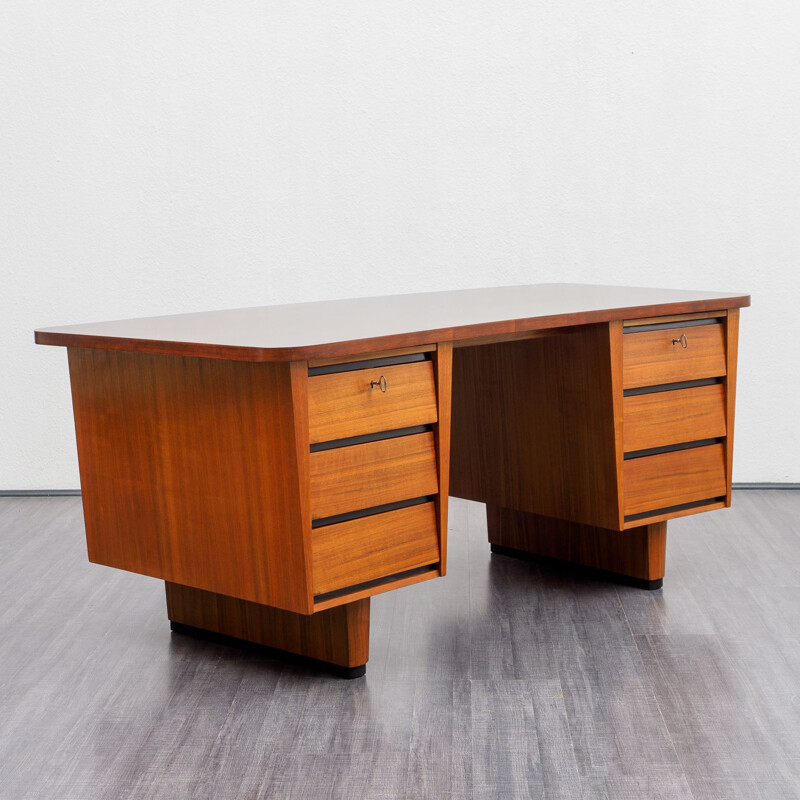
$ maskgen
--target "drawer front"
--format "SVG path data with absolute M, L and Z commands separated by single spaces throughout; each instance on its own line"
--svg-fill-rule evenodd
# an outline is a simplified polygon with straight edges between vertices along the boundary
M 438 562 L 440 558 L 435 503 L 426 503 L 318 528 L 312 531 L 312 557 L 313 591 L 316 595 L 345 588 Z
M 709 377 L 718 377 L 726 375 L 725 346 L 723 325 L 718 323 L 708 325 L 692 326 L 682 326 L 623 334 L 623 388 L 628 388 L 663 384 Z M 673 344 L 673 340 L 678 340 L 685 336 L 686 348 L 679 343 Z
M 436 494 L 438 490 L 437 466 L 433 433 L 427 432 L 311 453 L 310 460 L 312 517 L 316 519 L 422 496 Z
M 364 434 L 436 422 L 437 418 L 436 394 L 432 361 L 428 360 L 422 362 L 362 369 L 310 377 L 308 383 L 309 419 L 310 443 L 317 443 Z M 381 377 L 385 378 L 385 392 L 378 387 L 371 387 L 371 381 L 380 381 Z
M 623 447 L 626 452 L 725 436 L 726 432 L 724 390 L 722 383 L 710 385 L 623 397 Z
M 626 516 L 662 509 L 677 505 L 720 497 L 727 493 L 724 450 L 722 443 L 707 446 L 673 451 L 624 461 L 624 512 Z

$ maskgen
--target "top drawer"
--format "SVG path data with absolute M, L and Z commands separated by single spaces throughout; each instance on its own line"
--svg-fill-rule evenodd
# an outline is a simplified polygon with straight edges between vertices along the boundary
M 310 443 L 315 443 L 436 422 L 437 418 L 436 394 L 432 361 L 427 359 L 411 363 L 371 366 L 369 361 L 346 365 L 345 370 L 309 377 L 308 386 Z
M 725 340 L 723 324 L 715 319 L 663 325 L 632 326 L 623 332 L 623 389 L 722 376 L 726 374 Z

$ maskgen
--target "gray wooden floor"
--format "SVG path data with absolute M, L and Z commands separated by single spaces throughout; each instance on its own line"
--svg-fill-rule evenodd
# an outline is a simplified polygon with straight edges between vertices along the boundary
M 456 500 L 452 502 L 449 577 L 373 598 L 371 656 L 366 678 L 348 682 L 169 632 L 162 583 L 87 563 L 77 498 L 0 498 L 0 797 L 15 800 L 122 798 L 354 798 L 670 798 L 800 798 L 800 491 L 739 491 L 733 508 L 670 523 L 666 585 L 657 593 L 612 586 L 564 570 L 489 555 L 483 506 Z

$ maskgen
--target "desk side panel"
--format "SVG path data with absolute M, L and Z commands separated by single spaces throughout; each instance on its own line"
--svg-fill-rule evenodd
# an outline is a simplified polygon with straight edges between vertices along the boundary
M 725 333 L 727 366 L 725 382 L 726 414 L 727 435 L 725 439 L 727 488 L 725 505 L 730 507 L 731 503 L 732 472 L 733 464 L 733 448 L 738 352 L 739 324 L 739 309 L 729 309 L 727 316 Z
M 89 559 L 94 562 L 241 599 L 303 613 L 312 610 L 304 543 L 304 526 L 289 364 L 264 364 L 114 351 L 69 349 L 69 360 Z
M 452 387 L 452 360 L 453 350 L 451 342 L 438 343 L 434 362 L 436 382 L 438 421 L 435 427 L 435 434 L 439 481 L 439 491 L 437 497 L 437 506 L 440 556 L 440 573 L 443 577 L 446 573 L 447 553 L 450 462 L 451 405 Z
M 453 372 L 450 483 L 450 494 L 493 505 L 616 530 L 620 528 L 617 437 L 612 368 L 612 343 L 608 324 L 585 326 L 568 333 L 521 341 L 454 349 Z

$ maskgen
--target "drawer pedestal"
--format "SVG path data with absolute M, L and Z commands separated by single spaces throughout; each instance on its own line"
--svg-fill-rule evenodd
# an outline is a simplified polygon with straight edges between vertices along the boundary
M 492 552 L 513 557 L 553 559 L 570 563 L 592 571 L 607 579 L 650 590 L 661 588 L 665 570 L 666 522 L 660 522 L 620 531 L 611 530 L 495 506 L 487 506 L 488 536 Z
M 489 538 L 493 552 L 558 559 L 581 565 L 647 589 L 660 588 L 663 579 L 667 520 L 730 506 L 738 310 L 734 309 L 618 321 L 542 336 L 456 350 L 453 369 L 451 494 L 486 504 Z

